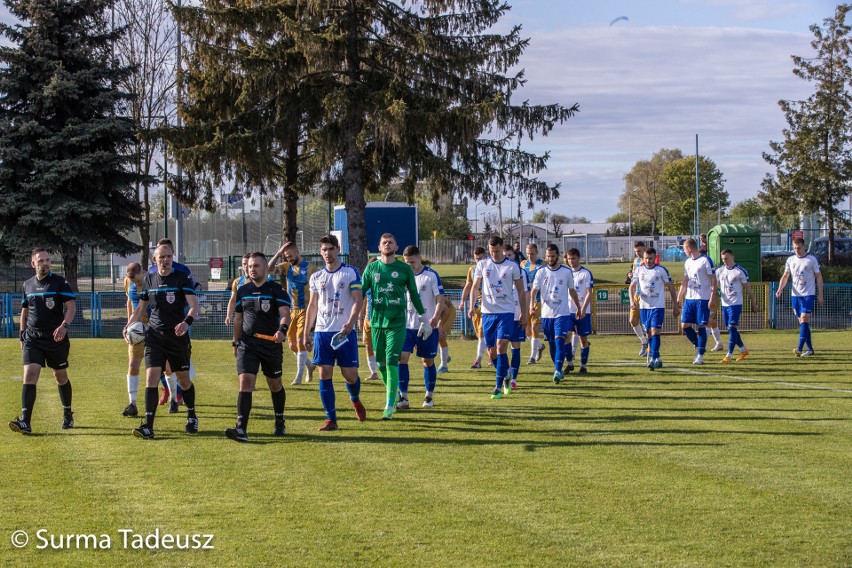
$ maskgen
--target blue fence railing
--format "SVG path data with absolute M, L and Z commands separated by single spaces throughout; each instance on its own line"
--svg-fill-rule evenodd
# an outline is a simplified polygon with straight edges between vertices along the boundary
M 121 292 L 77 293 L 77 312 L 70 330 L 72 337 L 90 337 L 119 338 L 126 321 L 126 296 Z M 824 306 L 816 306 L 810 324 L 816 329 L 852 329 L 852 284 L 824 284 Z M 191 331 L 193 337 L 197 339 L 227 339 L 231 337 L 231 329 L 224 322 L 230 291 L 209 291 L 198 294 L 199 312 Z M 769 327 L 775 329 L 790 329 L 798 326 L 792 310 L 789 285 L 780 298 L 774 297 L 779 283 L 773 282 L 769 284 L 769 300 L 765 305 Z M 21 297 L 21 293 L 0 293 L 0 336 L 7 338 L 17 336 Z M 457 309 L 453 333 L 469 337 L 472 333 L 472 325 L 468 316 Z M 461 297 L 461 290 L 447 290 L 446 294 L 457 308 Z M 628 306 L 624 306 L 623 320 L 627 317 Z

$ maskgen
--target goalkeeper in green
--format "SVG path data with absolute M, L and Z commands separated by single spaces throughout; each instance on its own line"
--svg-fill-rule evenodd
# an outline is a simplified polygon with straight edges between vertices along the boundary
M 419 316 L 420 324 L 417 337 L 428 338 L 433 331 L 424 315 L 424 310 L 417 287 L 414 272 L 408 264 L 396 258 L 397 242 L 394 234 L 386 233 L 381 236 L 379 245 L 380 259 L 368 264 L 362 275 L 362 289 L 364 294 L 371 292 L 372 300 L 370 323 L 372 330 L 373 345 L 382 380 L 386 387 L 386 405 L 382 419 L 390 421 L 396 408 L 396 400 L 399 382 L 399 361 L 406 334 L 407 291 Z

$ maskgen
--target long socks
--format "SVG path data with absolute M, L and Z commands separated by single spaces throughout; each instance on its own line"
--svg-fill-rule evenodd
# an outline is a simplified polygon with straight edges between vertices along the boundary
M 335 422 L 337 421 L 335 401 L 335 393 L 333 384 L 331 379 L 321 379 L 319 382 L 319 392 L 323 408 L 326 414 L 327 419 Z

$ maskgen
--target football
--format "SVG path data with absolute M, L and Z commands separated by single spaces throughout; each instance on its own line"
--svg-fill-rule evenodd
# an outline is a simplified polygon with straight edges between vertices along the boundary
M 127 329 L 127 336 L 130 343 L 136 345 L 144 342 L 147 332 L 147 326 L 141 322 L 138 321 L 133 324 Z

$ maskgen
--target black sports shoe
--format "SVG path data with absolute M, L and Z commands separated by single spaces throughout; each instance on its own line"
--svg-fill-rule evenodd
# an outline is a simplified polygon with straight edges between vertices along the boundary
M 133 435 L 139 438 L 146 439 L 154 439 L 154 430 L 145 424 L 143 424 L 133 430 Z
M 71 429 L 74 427 L 73 412 L 67 412 L 64 414 L 63 421 L 61 427 L 63 429 Z
M 168 413 L 170 414 L 174 414 L 178 413 L 179 405 L 177 401 L 175 400 L 171 400 L 169 407 Z
M 572 372 L 575 368 L 573 362 L 568 362 L 565 370 L 565 374 Z
M 188 418 L 186 424 L 185 429 L 186 433 L 190 434 L 194 434 L 198 433 L 198 421 L 197 417 L 193 416 Z
M 22 418 L 17 418 L 14 420 L 9 422 L 8 424 L 11 430 L 15 432 L 19 432 L 23 434 L 31 434 L 31 428 L 28 423 L 24 422 Z
M 581 366 L 578 372 L 580 373 L 578 374 L 587 374 L 588 372 L 586 367 L 585 366 Z
M 124 409 L 122 415 L 126 417 L 138 417 L 138 410 L 135 404 L 131 403 Z
M 226 437 L 232 440 L 240 442 L 248 442 L 248 438 L 245 429 L 241 428 L 226 428 L 225 433 Z M 197 424 L 196 426 L 196 433 L 197 431 Z M 187 429 L 189 426 L 187 424 Z
M 282 421 L 276 421 L 274 427 L 273 436 L 285 436 L 286 432 L 285 421 L 281 420 Z

